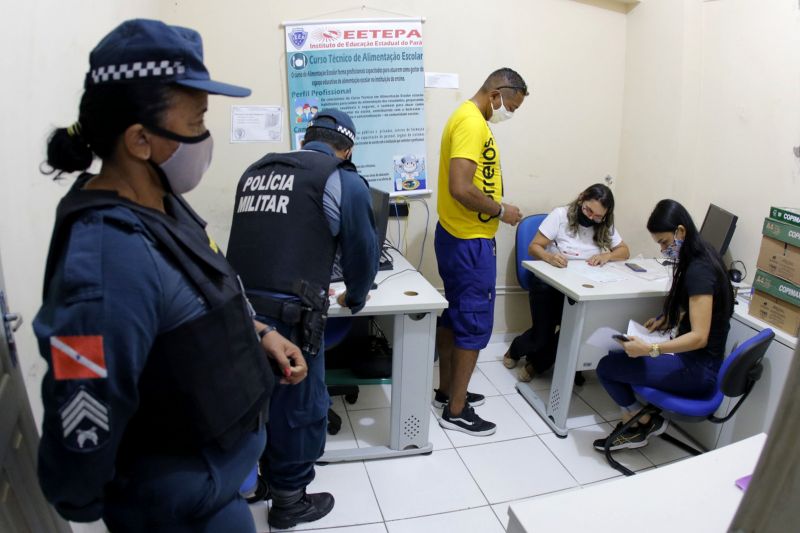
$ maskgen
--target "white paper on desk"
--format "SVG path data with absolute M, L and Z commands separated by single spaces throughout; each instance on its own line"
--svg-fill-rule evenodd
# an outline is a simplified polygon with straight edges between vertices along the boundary
M 568 265 L 569 271 L 576 274 L 598 283 L 608 283 L 622 281 L 630 278 L 607 267 L 592 266 L 585 262 L 570 261 Z
M 669 332 L 663 332 L 655 331 L 651 333 L 646 327 L 632 320 L 630 320 L 628 324 L 627 335 L 639 337 L 646 342 L 652 344 L 660 344 L 669 340 L 670 340 L 670 336 Z
M 589 336 L 586 341 L 586 344 L 600 348 L 605 351 L 621 350 L 622 346 L 619 342 L 613 339 L 613 335 L 621 335 L 621 332 L 609 327 L 600 327 Z

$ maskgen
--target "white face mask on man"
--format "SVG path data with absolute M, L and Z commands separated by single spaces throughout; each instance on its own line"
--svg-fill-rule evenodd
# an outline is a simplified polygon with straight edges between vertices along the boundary
M 491 123 L 499 123 L 512 118 L 513 116 L 513 112 L 508 110 L 504 105 L 502 94 L 500 94 L 501 106 L 496 110 L 492 105 L 492 114 L 488 121 Z

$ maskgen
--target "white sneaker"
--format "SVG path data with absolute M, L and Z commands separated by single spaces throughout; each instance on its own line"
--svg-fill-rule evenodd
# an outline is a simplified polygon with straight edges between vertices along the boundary
M 503 364 L 505 368 L 512 369 L 516 367 L 518 362 L 518 360 L 514 359 L 511 357 L 509 352 L 506 352 L 506 353 L 503 358 Z
M 527 383 L 531 381 L 535 375 L 532 365 L 526 364 L 519 367 L 518 372 L 517 371 L 519 381 Z

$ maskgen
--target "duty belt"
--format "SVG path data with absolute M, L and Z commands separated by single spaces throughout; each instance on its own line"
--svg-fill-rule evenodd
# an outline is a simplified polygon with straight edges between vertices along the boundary
M 301 303 L 290 300 L 281 300 L 248 294 L 248 298 L 255 310 L 257 314 L 276 319 L 284 323 L 289 326 L 293 326 L 299 323 L 302 319 L 303 307 Z

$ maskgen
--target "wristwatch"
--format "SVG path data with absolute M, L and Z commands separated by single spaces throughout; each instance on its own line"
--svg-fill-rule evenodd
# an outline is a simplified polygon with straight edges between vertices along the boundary
M 492 218 L 497 218 L 502 219 L 505 210 L 505 206 L 500 201 L 500 208 L 497 214 L 491 217 Z
M 649 353 L 650 357 L 656 357 L 662 354 L 661 349 L 659 344 L 651 344 L 651 349 Z
M 269 333 L 276 330 L 276 328 L 272 326 L 268 325 L 265 325 L 265 327 L 257 332 L 258 338 L 259 336 L 259 341 L 263 340 L 264 337 Z

